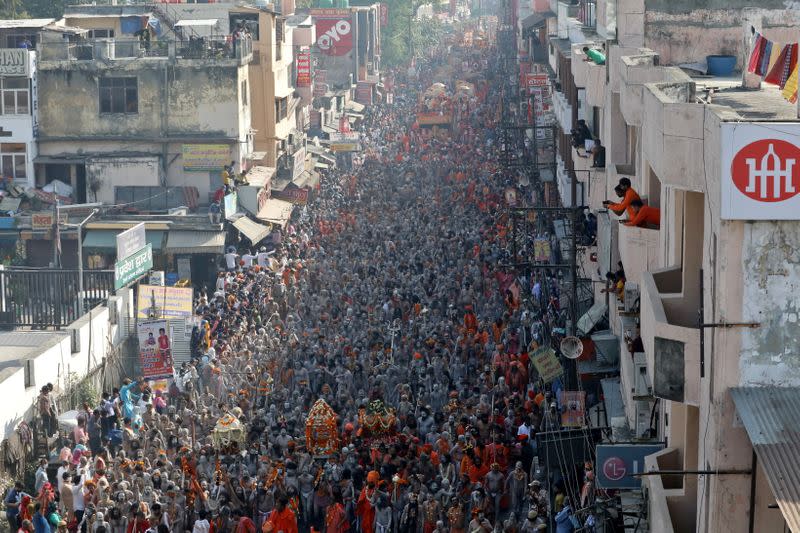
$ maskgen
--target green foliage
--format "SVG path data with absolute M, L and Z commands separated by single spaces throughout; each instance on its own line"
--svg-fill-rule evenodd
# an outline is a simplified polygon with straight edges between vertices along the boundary
M 65 0 L 20 0 L 30 17 L 37 18 L 62 18 L 64 11 Z
M 0 3 L 0 19 L 8 19 L 25 18 L 27 15 L 23 4 L 23 0 L 2 0 Z
M 388 6 L 388 26 L 381 29 L 382 44 L 381 59 L 383 68 L 392 68 L 406 64 L 411 60 L 413 50 L 414 54 L 418 56 L 437 44 L 444 30 L 443 26 L 438 20 L 430 19 L 412 19 L 411 15 L 423 2 L 419 0 L 381 0 L 383 4 Z M 350 5 L 371 5 L 373 0 L 351 0 Z
M 96 407 L 99 403 L 100 395 L 89 379 L 80 380 L 76 373 L 70 373 L 66 381 L 67 388 L 70 406 L 81 407 L 85 402 L 91 407 Z

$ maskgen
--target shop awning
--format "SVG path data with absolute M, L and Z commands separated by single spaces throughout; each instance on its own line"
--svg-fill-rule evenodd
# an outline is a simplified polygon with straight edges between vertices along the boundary
M 248 185 L 258 187 L 263 187 L 273 178 L 276 172 L 276 168 L 257 165 L 249 169 L 246 174 L 246 178 Z
M 608 310 L 607 306 L 604 301 L 598 301 L 592 305 L 592 306 L 578 321 L 577 325 L 578 335 L 585 335 L 589 333 L 606 314 Z
M 189 20 L 183 19 L 185 20 L 180 20 L 173 25 L 176 27 L 207 27 L 216 25 L 219 19 L 205 19 Z
M 338 129 L 334 127 L 333 127 L 323 124 L 321 128 L 323 132 L 328 133 L 338 133 Z
M 291 202 L 272 198 L 270 198 L 265 203 L 259 212 L 257 216 L 258 219 L 278 225 L 282 227 L 285 226 L 291 216 L 294 206 Z
M 730 392 L 738 414 L 747 432 L 754 450 L 766 476 L 771 489 L 790 531 L 800 531 L 800 439 L 797 434 L 800 423 L 800 387 L 759 386 L 730 388 Z
M 329 165 L 324 163 L 319 162 L 315 162 L 314 167 L 317 168 L 324 169 L 328 169 L 329 167 Z
M 345 109 L 353 111 L 357 113 L 362 113 L 366 106 L 353 100 L 349 101 L 345 104 Z
M 532 29 L 544 26 L 548 18 L 555 17 L 555 13 L 548 11 L 542 12 L 534 13 L 523 19 L 521 24 L 523 31 Z
M 167 242 L 166 251 L 175 254 L 224 254 L 225 232 L 192 231 L 178 231 L 169 231 Z
M 258 243 L 266 237 L 271 231 L 269 227 L 255 222 L 250 219 L 246 216 L 242 216 L 233 222 L 233 226 L 254 245 Z
M 87 230 L 83 239 L 83 248 L 89 250 L 116 252 L 116 237 L 122 230 L 99 230 Z M 163 243 L 164 231 L 152 230 L 146 230 L 145 235 L 146 242 L 151 244 L 153 251 L 160 251 L 163 247 Z

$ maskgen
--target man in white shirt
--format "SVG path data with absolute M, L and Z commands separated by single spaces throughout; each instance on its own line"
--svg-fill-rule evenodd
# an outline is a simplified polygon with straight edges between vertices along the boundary
M 257 255 L 257 263 L 259 267 L 263 268 L 267 268 L 269 265 L 269 258 L 268 260 L 269 255 L 266 251 L 266 247 L 261 247 Z
M 80 523 L 83 517 L 85 510 L 84 487 L 84 479 L 82 475 L 76 475 L 73 478 L 73 486 L 72 490 L 73 494 L 73 507 L 76 519 Z
M 56 478 L 57 479 L 58 491 L 60 492 L 63 486 L 64 482 L 62 477 L 64 473 L 69 471 L 69 461 L 62 461 L 62 463 L 59 467 L 57 471 Z
M 527 420 L 523 419 L 522 423 L 521 424 L 518 428 L 517 436 L 523 435 L 528 436 L 526 437 L 530 438 L 530 428 L 527 424 Z
M 39 466 L 35 473 L 35 486 L 36 494 L 40 494 L 42 486 L 49 481 L 47 473 L 47 465 L 48 463 L 46 459 L 43 458 L 39 460 Z
M 237 265 L 237 259 L 239 256 L 232 247 L 224 256 L 226 265 L 228 271 L 232 271 L 236 269 Z
M 257 257 L 254 255 L 248 250 L 246 253 L 241 256 L 243 263 L 244 268 L 248 269 L 252 267 L 253 265 L 253 260 Z

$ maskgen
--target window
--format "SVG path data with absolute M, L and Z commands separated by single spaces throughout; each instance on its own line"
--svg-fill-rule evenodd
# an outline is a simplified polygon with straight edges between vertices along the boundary
M 242 100 L 244 105 L 248 105 L 247 81 L 248 80 L 243 80 L 241 83 L 241 88 Z
M 286 98 L 281 98 L 277 99 L 275 105 L 276 117 L 276 121 L 281 121 L 287 117 L 288 109 L 288 97 L 284 97 Z
M 133 114 L 138 113 L 138 97 L 137 78 L 133 77 L 113 77 L 109 78 L 101 78 L 99 85 L 100 114 L 119 113 Z
M 14 34 L 6 36 L 6 48 L 21 48 L 26 41 L 35 47 L 38 39 L 36 34 Z
M 282 58 L 282 51 L 285 35 L 284 27 L 285 21 L 281 18 L 276 18 L 275 21 L 276 34 L 275 49 L 275 60 L 279 62 Z
M 22 180 L 27 178 L 26 165 L 26 147 L 24 143 L 0 143 L 0 173 L 4 178 L 11 177 L 18 180 Z
M 93 29 L 88 31 L 87 37 L 90 39 L 107 38 L 112 38 L 115 36 L 114 29 Z
M 0 78 L 0 115 L 26 115 L 30 113 L 29 96 L 29 82 L 27 78 L 17 77 L 12 78 Z

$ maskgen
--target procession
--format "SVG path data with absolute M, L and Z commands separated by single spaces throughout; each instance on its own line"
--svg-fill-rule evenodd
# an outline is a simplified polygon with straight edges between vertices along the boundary
M 132 377 L 103 394 L 99 405 L 79 407 L 78 426 L 59 438 L 57 478 L 47 477 L 44 458 L 33 487 L 16 486 L 4 500 L 13 531 L 246 533 L 251 532 L 401 533 L 574 531 L 574 506 L 589 507 L 594 496 L 592 464 L 578 465 L 586 485 L 579 495 L 557 476 L 547 481 L 536 448 L 536 433 L 560 429 L 559 381 L 544 386 L 528 356 L 562 326 L 556 274 L 520 276 L 508 269 L 511 241 L 503 216 L 503 192 L 512 180 L 499 162 L 500 93 L 488 89 L 499 77 L 496 47 L 485 46 L 464 57 L 463 66 L 474 73 L 471 84 L 440 76 L 447 54 L 432 52 L 411 68 L 394 72 L 395 101 L 371 107 L 361 127 L 365 155 L 360 165 L 324 174 L 316 199 L 277 236 L 269 250 L 228 247 L 214 286 L 197 291 L 194 306 L 201 321 L 192 334 L 192 359 L 177 368 L 168 390 L 153 390 L 145 379 Z M 416 118 L 420 100 L 426 113 L 457 113 L 453 128 L 422 128 Z M 443 105 L 442 93 L 462 94 Z M 157 343 L 170 347 L 162 328 Z

